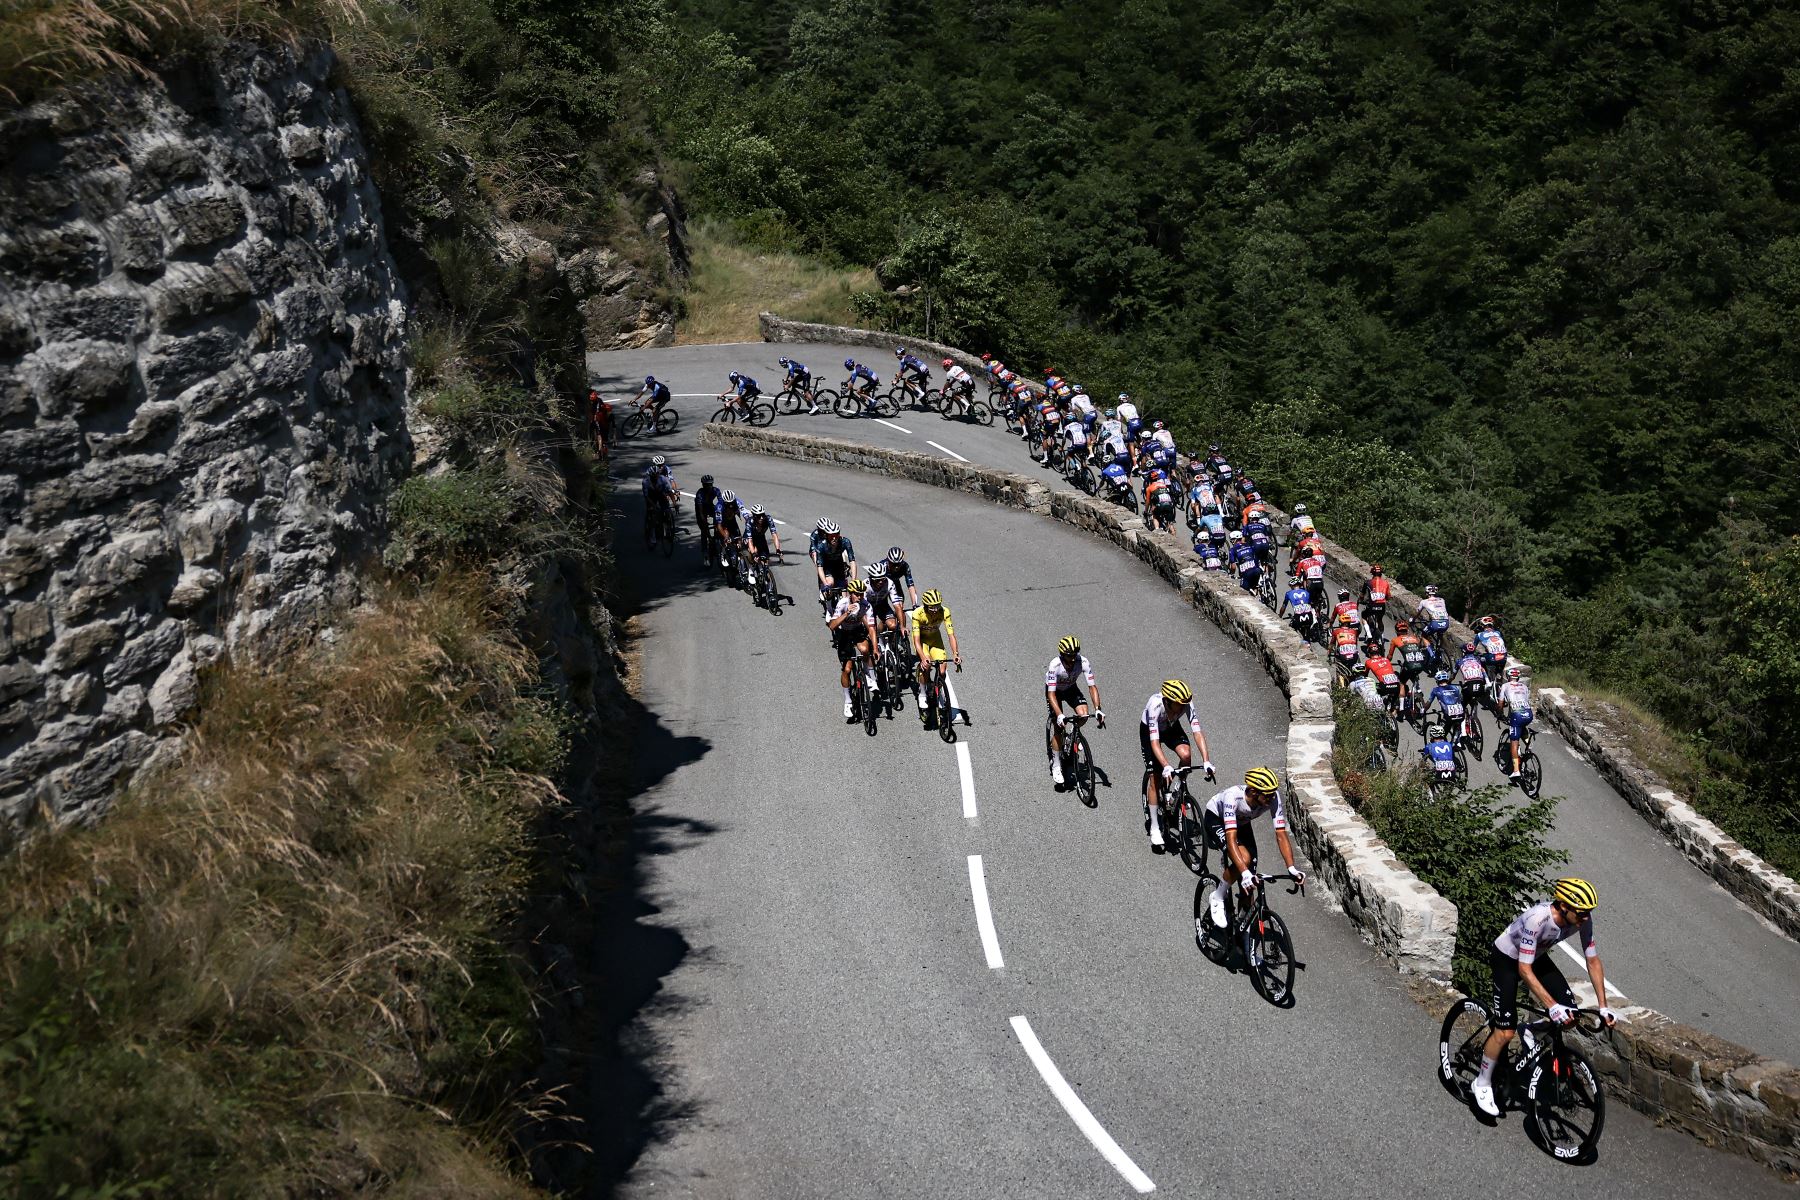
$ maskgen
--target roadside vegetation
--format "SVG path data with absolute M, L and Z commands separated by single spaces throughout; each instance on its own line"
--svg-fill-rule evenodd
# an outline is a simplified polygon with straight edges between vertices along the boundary
M 1452 965 L 1454 985 L 1480 997 L 1492 991 L 1488 952 L 1497 931 L 1504 928 L 1522 909 L 1544 897 L 1552 870 L 1566 862 L 1566 855 L 1545 845 L 1545 835 L 1553 828 L 1557 798 L 1546 796 L 1520 804 L 1511 802 L 1506 788 L 1495 785 L 1438 799 L 1431 796 L 1422 775 L 1406 763 L 1393 763 L 1380 771 L 1368 769 L 1381 732 L 1380 720 L 1356 699 L 1340 691 L 1335 704 L 1334 773 L 1348 800 L 1411 870 L 1458 908 L 1458 934 Z
M 879 288 L 873 270 L 834 267 L 790 250 L 760 248 L 744 240 L 729 223 L 700 218 L 687 226 L 693 273 L 682 299 L 684 314 L 677 327 L 678 344 L 757 341 L 761 337 L 758 314 L 767 310 L 795 320 L 832 324 L 854 324 L 858 317 L 855 295 L 874 292 Z

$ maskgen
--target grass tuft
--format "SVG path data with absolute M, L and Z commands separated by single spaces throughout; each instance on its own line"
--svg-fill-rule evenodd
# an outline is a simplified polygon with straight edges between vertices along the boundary
M 688 228 L 693 270 L 689 287 L 683 296 L 687 314 L 677 327 L 677 344 L 721 343 L 760 340 L 758 314 L 766 309 L 796 320 L 849 325 L 857 318 L 852 296 L 877 286 L 872 270 L 834 268 L 791 252 L 759 250 L 740 241 L 729 226 L 712 221 L 695 221 Z
M 179 762 L 124 797 L 101 824 L 43 835 L 0 866 L 6 906 L 0 937 L 0 1195 L 330 1195 L 393 1186 L 433 1197 L 529 1195 L 497 1144 L 534 1098 L 512 1092 L 532 1050 L 530 993 L 513 956 L 499 943 L 530 881 L 530 827 L 557 794 L 546 776 L 561 766 L 569 730 L 555 706 L 527 693 L 536 662 L 505 628 L 482 584 L 451 577 L 412 593 L 390 592 L 360 612 L 334 648 L 305 650 L 269 667 L 231 666 L 210 678 L 202 717 Z

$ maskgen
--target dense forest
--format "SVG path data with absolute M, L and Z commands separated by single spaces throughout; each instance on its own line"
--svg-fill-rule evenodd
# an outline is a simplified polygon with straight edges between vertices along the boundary
M 877 267 L 887 291 L 865 299 L 866 318 L 896 330 L 931 334 L 1035 371 L 1057 364 L 1096 393 L 1131 390 L 1190 443 L 1218 440 L 1280 500 L 1306 499 L 1338 537 L 1417 584 L 1436 580 L 1464 613 L 1498 612 L 1527 660 L 1580 673 L 1637 700 L 1695 739 L 1705 805 L 1763 851 L 1800 870 L 1796 792 L 1800 635 L 1800 341 L 1800 11 L 1779 3 L 1318 3 L 1134 0 L 1053 4 L 992 0 L 686 0 L 678 21 L 644 53 L 645 96 L 659 137 L 683 162 L 694 203 L 755 242 Z

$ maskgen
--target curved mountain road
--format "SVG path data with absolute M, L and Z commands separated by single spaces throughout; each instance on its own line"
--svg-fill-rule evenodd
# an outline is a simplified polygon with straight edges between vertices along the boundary
M 647 633 L 642 700 L 672 734 L 701 748 L 638 801 L 641 813 L 693 833 L 647 866 L 659 917 L 695 947 L 639 1024 L 673 1113 L 624 1186 L 629 1195 L 1095 1196 L 1129 1194 L 1134 1177 L 1169 1192 L 1369 1195 L 1560 1184 L 1601 1196 L 1702 1196 L 1724 1186 L 1752 1195 L 1792 1194 L 1764 1172 L 1613 1107 L 1599 1165 L 1572 1176 L 1530 1147 L 1515 1117 L 1485 1130 L 1443 1094 L 1433 1079 L 1434 1024 L 1342 917 L 1317 898 L 1274 895 L 1306 963 L 1294 1010 L 1276 1010 L 1193 949 L 1188 917 L 1193 881 L 1179 863 L 1149 854 L 1139 817 L 1135 711 L 1165 673 L 1194 681 L 1222 774 L 1280 758 L 1284 706 L 1258 667 L 1143 566 L 1067 528 L 966 497 L 861 473 L 694 450 L 692 426 L 658 444 L 689 482 L 704 469 L 787 520 L 798 544 L 817 513 L 836 517 L 866 554 L 898 540 L 954 609 L 969 670 L 954 682 L 973 719 L 957 750 L 918 729 L 911 708 L 872 739 L 842 721 L 832 656 L 800 562 L 780 573 L 797 606 L 775 619 L 699 574 L 691 539 L 672 561 L 646 555 L 636 537 L 636 488 L 623 485 L 620 556 L 643 595 Z M 1057 634 L 1078 631 L 1095 660 L 1112 725 L 1092 739 L 1111 782 L 1093 811 L 1050 789 L 1042 754 L 1041 675 Z M 1026 1049 L 1034 1041 L 1117 1149 L 1118 1167 L 1077 1127 Z M 679 385 L 697 348 L 604 357 L 601 376 L 643 371 L 623 360 L 648 358 Z M 984 885 L 1002 967 L 992 968 L 981 941 L 972 874 Z M 684 391 L 698 391 L 721 371 L 701 361 Z M 647 447 L 622 454 L 618 474 L 629 481 Z M 1635 964 L 1611 951 L 1629 987 Z

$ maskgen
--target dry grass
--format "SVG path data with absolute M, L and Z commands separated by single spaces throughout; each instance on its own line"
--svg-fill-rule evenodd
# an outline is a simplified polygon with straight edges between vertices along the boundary
M 529 837 L 566 743 L 558 716 L 520 691 L 535 677 L 535 661 L 508 634 L 480 584 L 460 579 L 385 598 L 358 617 L 334 651 L 306 651 L 268 669 L 233 668 L 211 679 L 202 717 L 179 764 L 123 800 L 99 826 L 41 836 L 0 869 L 0 1157 L 0 1194 L 338 1195 L 352 1191 L 441 1196 L 534 1195 L 503 1163 L 505 1129 L 531 1098 L 509 1093 L 530 1050 L 530 995 L 501 939 L 530 879 Z
M 855 315 L 851 295 L 878 287 L 873 272 L 866 269 L 834 269 L 795 254 L 760 251 L 737 244 L 725 227 L 699 220 L 689 227 L 693 275 L 684 299 L 687 312 L 677 329 L 678 344 L 722 343 L 760 340 L 758 313 L 767 310 L 797 320 L 837 324 L 852 324 Z
M 17 105 L 53 88 L 113 72 L 144 74 L 157 53 L 237 37 L 285 37 L 360 18 L 360 0 L 306 0 L 302 3 L 277 4 L 269 0 L 0 0 L 0 99 Z
M 1695 750 L 1645 707 L 1621 693 L 1598 684 L 1580 674 L 1562 669 L 1533 667 L 1532 687 L 1559 687 L 1578 695 L 1589 711 L 1603 718 L 1613 733 L 1621 739 L 1640 763 L 1662 777 L 1676 793 L 1692 801 L 1706 770 Z

